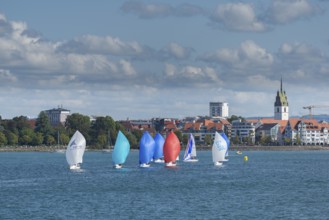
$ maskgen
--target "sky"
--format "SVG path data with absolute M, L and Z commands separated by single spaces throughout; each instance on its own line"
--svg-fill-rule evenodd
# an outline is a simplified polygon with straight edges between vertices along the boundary
M 266 117 L 273 116 L 276 92 L 280 89 L 280 80 L 283 79 L 283 87 L 288 97 L 290 115 L 301 116 L 309 113 L 303 106 L 317 105 L 312 114 L 329 114 L 329 27 L 329 0 L 267 0 L 241 1 L 209 0 L 205 1 L 187 0 L 177 0 L 173 1 L 155 0 L 144 1 L 130 0 L 126 1 L 90 0 L 81 1 L 3 0 L 0 4 L 0 115 L 3 119 L 10 119 L 17 116 L 37 117 L 40 111 L 61 107 L 82 115 L 109 116 L 116 120 L 133 119 L 149 119 L 155 117 L 168 117 L 179 118 L 209 115 L 209 102 L 227 102 L 229 106 L 229 114 L 247 117 L 261 116 Z

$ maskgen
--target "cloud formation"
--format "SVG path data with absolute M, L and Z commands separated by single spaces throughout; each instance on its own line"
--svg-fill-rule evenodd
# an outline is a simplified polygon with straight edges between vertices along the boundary
M 310 31 L 298 30 L 308 36 L 296 35 L 288 39 L 285 32 L 298 22 L 305 22 L 305 18 L 312 18 L 320 20 L 318 15 L 325 15 L 326 11 L 321 9 L 313 2 L 305 0 L 275 0 L 268 4 L 225 1 L 221 2 L 203 4 L 155 2 L 127 1 L 115 9 L 124 13 L 111 13 L 117 16 L 115 22 L 116 26 L 99 34 L 94 33 L 87 28 L 83 35 L 63 40 L 48 40 L 36 31 L 31 30 L 25 22 L 8 20 L 5 15 L 0 14 L 0 79 L 1 83 L 0 104 L 7 103 L 19 111 L 18 102 L 35 112 L 62 104 L 82 113 L 108 114 L 121 119 L 127 117 L 149 118 L 155 116 L 174 117 L 208 114 L 208 101 L 228 101 L 232 109 L 232 113 L 245 116 L 261 114 L 264 109 L 271 117 L 275 92 L 279 87 L 281 75 L 284 78 L 284 88 L 291 88 L 287 95 L 297 96 L 306 91 L 314 91 L 315 85 L 321 89 L 319 102 L 328 98 L 324 91 L 329 71 L 327 50 L 320 41 L 312 41 L 315 35 L 320 36 L 315 27 Z M 309 95 L 304 93 L 304 100 L 299 98 L 289 99 L 290 103 L 302 106 Z M 328 35 L 324 28 L 322 40 L 328 42 Z M 17 102 L 12 101 L 11 97 L 17 97 Z M 111 22 L 105 19 L 97 22 Z M 131 29 L 125 27 L 129 23 Z
M 250 4 L 242 3 L 228 3 L 219 5 L 218 5 L 211 17 L 213 21 L 225 27 L 226 29 L 236 31 L 264 31 L 266 28 L 265 24 L 260 21 L 257 17 L 253 8 Z
M 283 24 L 294 21 L 299 19 L 304 18 L 310 17 L 315 15 L 321 13 L 321 11 L 319 7 L 314 4 L 313 4 L 306 0 L 274 0 L 269 8 L 267 17 L 268 15 L 268 17 L 271 23 Z

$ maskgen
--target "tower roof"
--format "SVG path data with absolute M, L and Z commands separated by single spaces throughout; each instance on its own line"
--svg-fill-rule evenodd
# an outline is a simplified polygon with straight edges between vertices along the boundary
M 282 76 L 281 78 L 280 91 L 278 91 L 276 96 L 276 100 L 274 104 L 274 106 L 288 106 L 288 101 L 287 96 L 284 90 L 283 89 Z

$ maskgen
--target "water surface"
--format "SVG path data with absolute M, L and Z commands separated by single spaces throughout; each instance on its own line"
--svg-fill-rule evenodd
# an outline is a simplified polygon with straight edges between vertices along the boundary
M 180 161 L 177 168 L 165 168 L 163 164 L 154 164 L 148 169 L 138 168 L 138 151 L 131 151 L 124 168 L 118 171 L 112 168 L 110 153 L 90 152 L 85 153 L 81 171 L 70 171 L 65 160 L 65 154 L 44 152 L 16 152 L 0 153 L 0 201 L 1 205 L 0 214 L 0 219 L 323 219 L 329 219 L 329 151 L 266 151 L 244 152 L 242 156 L 230 151 L 229 161 L 221 168 L 212 166 L 211 151 L 198 151 L 199 163 L 185 163 Z M 249 158 L 248 163 L 242 159 L 246 154 Z

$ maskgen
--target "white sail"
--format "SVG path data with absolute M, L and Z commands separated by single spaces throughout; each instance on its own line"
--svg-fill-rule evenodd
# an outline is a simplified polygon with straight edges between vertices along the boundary
M 71 168 L 72 167 L 79 167 L 79 163 L 80 165 L 83 161 L 83 156 L 86 146 L 86 141 L 83 135 L 78 131 L 76 131 L 72 137 L 67 147 L 66 154 L 66 159 Z
M 223 137 L 217 132 L 216 131 L 214 142 L 212 148 L 212 152 L 213 162 L 216 163 L 220 162 L 221 164 L 224 160 L 225 162 L 225 156 L 227 149 L 227 143 Z
M 191 157 L 194 158 L 196 157 L 196 149 L 195 140 L 193 135 L 191 135 L 192 145 Z

